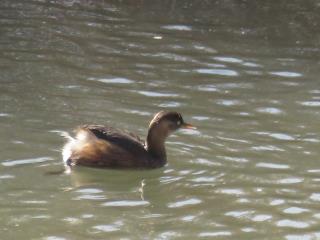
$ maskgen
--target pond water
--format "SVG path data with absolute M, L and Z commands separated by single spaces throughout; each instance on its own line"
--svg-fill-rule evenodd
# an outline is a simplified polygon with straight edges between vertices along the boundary
M 104 1 L 58 0 L 0 1 L 0 146 L 0 225 L 1 239 L 79 240 L 86 239 L 320 239 L 320 163 L 319 158 L 320 132 L 320 68 L 319 1 L 248 2 L 244 1 Z M 131 131 L 145 137 L 148 123 L 155 113 L 163 109 L 181 111 L 186 121 L 197 126 L 197 130 L 178 131 L 167 140 L 168 166 L 151 171 L 129 170 L 122 171 L 80 168 L 69 174 L 49 174 L 63 169 L 60 151 L 64 141 L 58 132 L 69 131 L 80 124 L 89 123 L 106 124 Z

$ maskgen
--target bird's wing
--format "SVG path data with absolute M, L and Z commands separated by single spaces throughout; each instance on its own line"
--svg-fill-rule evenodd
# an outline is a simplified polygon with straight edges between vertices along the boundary
M 85 125 L 80 127 L 82 129 L 88 130 L 93 133 L 96 137 L 112 143 L 122 148 L 126 149 L 130 151 L 137 150 L 139 151 L 144 149 L 144 143 L 137 135 L 130 133 L 122 131 L 118 129 L 106 126 L 98 125 Z

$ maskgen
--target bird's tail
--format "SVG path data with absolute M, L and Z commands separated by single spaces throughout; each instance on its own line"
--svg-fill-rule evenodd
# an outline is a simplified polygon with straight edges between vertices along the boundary
M 64 138 L 69 141 L 73 141 L 76 139 L 72 137 L 69 133 L 65 131 L 60 131 L 62 132 L 57 133 Z
M 73 137 L 67 132 L 63 131 L 59 131 L 58 134 L 67 140 L 66 144 L 63 146 L 62 151 L 62 155 L 63 161 L 65 165 L 65 166 L 69 166 L 69 160 L 72 154 L 72 152 L 73 146 L 76 141 L 77 140 Z

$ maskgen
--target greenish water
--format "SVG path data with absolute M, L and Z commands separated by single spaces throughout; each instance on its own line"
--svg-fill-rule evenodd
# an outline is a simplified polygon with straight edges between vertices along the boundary
M 79 240 L 84 239 L 320 239 L 320 202 L 319 121 L 320 117 L 319 52 L 319 1 L 248 2 L 230 1 L 132 1 L 34 1 L 0 1 L 0 225 L 1 239 Z M 145 137 L 147 125 L 154 113 L 163 109 L 180 111 L 187 120 L 199 129 L 178 132 L 167 140 L 168 165 L 160 169 L 149 171 L 123 171 L 80 168 L 70 174 L 48 174 L 63 168 L 60 150 L 64 142 L 57 132 L 71 130 L 78 125 L 86 123 L 107 124 L 134 132 Z

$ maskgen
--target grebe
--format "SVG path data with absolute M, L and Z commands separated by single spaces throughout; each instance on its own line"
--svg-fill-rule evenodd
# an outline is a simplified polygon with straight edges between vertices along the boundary
M 138 136 L 111 127 L 99 125 L 84 125 L 75 130 L 75 137 L 71 137 L 69 134 L 64 135 L 69 141 L 64 145 L 62 153 L 64 162 L 67 167 L 72 167 L 78 165 L 101 168 L 156 168 L 164 166 L 167 161 L 165 146 L 165 140 L 171 133 L 180 128 L 195 128 L 191 124 L 185 123 L 180 113 L 174 112 L 161 111 L 156 114 L 150 123 L 146 140 L 144 143 Z

